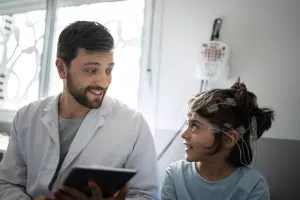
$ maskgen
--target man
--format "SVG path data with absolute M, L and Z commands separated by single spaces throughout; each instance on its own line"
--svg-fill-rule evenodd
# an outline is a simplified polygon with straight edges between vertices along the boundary
M 36 199 L 40 200 L 55 199 L 63 200 L 88 199 L 84 194 L 74 189 L 62 185 L 64 179 L 75 165 L 80 164 L 88 165 L 89 164 L 136 169 L 137 173 L 124 189 L 120 191 L 118 196 L 111 199 L 139 199 L 158 199 L 158 182 L 156 154 L 153 139 L 148 126 L 141 114 L 136 112 L 120 102 L 105 95 L 112 79 L 114 42 L 112 36 L 106 28 L 97 22 L 78 21 L 65 28 L 60 35 L 58 40 L 56 66 L 58 73 L 64 84 L 63 92 L 56 97 L 49 97 L 43 100 L 32 103 L 20 109 L 14 119 L 8 149 L 0 165 L 0 199 L 11 200 L 23 200 Z M 101 189 L 93 181 L 89 185 L 93 193 L 92 200 L 102 200 Z

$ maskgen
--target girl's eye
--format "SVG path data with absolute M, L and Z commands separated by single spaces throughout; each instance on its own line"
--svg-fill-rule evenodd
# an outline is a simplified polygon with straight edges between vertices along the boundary
M 198 126 L 194 123 L 193 122 L 190 126 L 191 130 L 194 131 L 198 130 Z

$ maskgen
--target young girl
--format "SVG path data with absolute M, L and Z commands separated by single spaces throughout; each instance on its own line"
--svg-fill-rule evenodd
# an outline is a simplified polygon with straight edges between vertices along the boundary
M 274 111 L 267 108 L 259 108 L 257 104 L 256 96 L 247 90 L 245 85 L 238 80 L 230 89 L 214 90 L 200 94 L 191 99 L 188 104 L 188 113 L 187 128 L 182 134 L 183 142 L 185 146 L 186 156 L 186 160 L 179 161 L 172 164 L 167 168 L 164 184 L 162 190 L 162 200 L 266 200 L 270 200 L 268 185 L 263 175 L 256 170 L 248 167 L 255 157 L 254 148 L 256 144 L 256 140 L 260 138 L 264 132 L 270 128 L 274 117 Z

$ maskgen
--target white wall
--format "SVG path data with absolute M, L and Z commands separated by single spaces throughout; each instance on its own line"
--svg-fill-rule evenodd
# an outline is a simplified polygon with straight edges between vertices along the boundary
M 183 109 L 186 101 L 199 90 L 199 81 L 192 75 L 197 62 L 197 55 L 200 50 L 201 43 L 209 39 L 214 18 L 222 16 L 224 20 L 221 31 L 221 40 L 229 45 L 232 51 L 231 60 L 232 73 L 230 77 L 242 76 L 249 90 L 253 91 L 258 97 L 258 101 L 261 106 L 267 105 L 275 109 L 277 115 L 272 130 L 265 134 L 266 137 L 280 138 L 300 140 L 299 128 L 300 116 L 300 81 L 298 77 L 300 73 L 300 1 L 296 0 L 209 0 L 164 0 L 163 22 L 161 41 L 161 57 L 158 90 L 156 130 L 177 130 L 184 121 Z

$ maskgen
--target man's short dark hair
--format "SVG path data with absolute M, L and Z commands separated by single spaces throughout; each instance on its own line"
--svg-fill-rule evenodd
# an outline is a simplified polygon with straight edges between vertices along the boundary
M 57 51 L 57 58 L 62 58 L 64 61 L 68 68 L 71 62 L 77 55 L 78 48 L 82 48 L 89 52 L 110 52 L 114 47 L 114 42 L 113 38 L 108 29 L 104 26 L 97 22 L 89 21 L 77 21 L 67 26 L 61 33 L 58 40 Z

